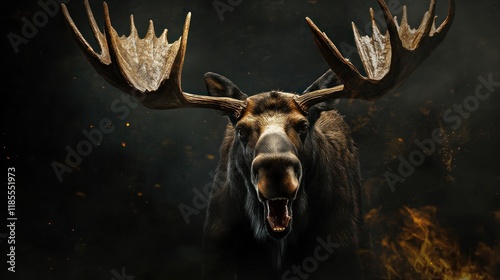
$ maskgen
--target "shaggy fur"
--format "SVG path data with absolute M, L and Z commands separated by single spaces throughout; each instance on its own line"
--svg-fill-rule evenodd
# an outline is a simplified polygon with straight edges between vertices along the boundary
M 361 186 L 357 151 L 351 137 L 349 128 L 336 110 L 322 112 L 317 120 L 313 123 L 299 150 L 299 158 L 303 167 L 303 177 L 293 208 L 292 231 L 285 237 L 278 240 L 271 238 L 266 231 L 263 205 L 259 200 L 250 179 L 250 167 L 244 154 L 242 145 L 235 133 L 233 124 L 228 125 L 220 151 L 221 155 L 207 212 L 204 235 L 205 253 L 205 279 L 303 279 L 292 271 L 294 265 L 300 267 L 306 259 L 314 256 L 314 249 L 319 246 L 318 238 L 338 243 L 338 248 L 325 260 L 317 261 L 318 267 L 312 272 L 307 274 L 308 279 L 362 279 L 362 270 L 358 254 L 362 226 L 361 211 Z M 297 108 L 289 108 L 291 99 L 290 95 L 270 92 L 253 96 L 252 108 L 254 114 L 283 114 L 291 112 Z
M 363 228 L 361 208 L 361 182 L 357 150 L 351 136 L 350 129 L 336 109 L 337 101 L 333 100 L 315 105 L 305 115 L 293 100 L 294 94 L 273 91 L 259 94 L 249 97 L 227 78 L 214 73 L 207 73 L 204 78 L 210 95 L 234 98 L 246 101 L 247 105 L 240 118 L 229 116 L 229 122 L 220 151 L 220 159 L 206 214 L 204 233 L 204 279 L 260 279 L 264 280 L 335 279 L 370 279 L 371 255 L 369 235 Z M 288 140 L 279 143 L 277 152 L 286 151 L 297 157 L 300 162 L 302 174 L 299 187 L 292 205 L 292 218 L 289 233 L 277 239 L 270 234 L 266 222 L 264 203 L 259 200 L 257 189 L 252 183 L 252 161 L 256 156 L 256 147 L 265 127 L 270 125 L 279 128 L 278 137 L 284 132 Z M 340 82 L 330 69 L 303 92 L 335 86 Z M 235 129 L 251 126 L 247 141 L 243 141 Z M 305 135 L 297 126 L 306 120 L 309 125 Z M 283 167 L 277 162 L 271 167 L 279 172 Z

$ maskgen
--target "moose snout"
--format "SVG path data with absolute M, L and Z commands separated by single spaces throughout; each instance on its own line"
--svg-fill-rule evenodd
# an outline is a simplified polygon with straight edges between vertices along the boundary
M 302 175 L 302 167 L 298 158 L 294 155 L 290 153 L 284 154 L 262 154 L 257 156 L 252 163 L 252 181 L 258 192 L 260 201 L 276 198 L 283 198 L 294 199 L 299 186 Z
M 302 167 L 297 155 L 297 151 L 295 147 L 282 129 L 274 127 L 268 127 L 266 131 L 262 134 L 255 147 L 254 156 L 251 166 L 252 183 L 256 188 L 261 201 L 277 198 L 284 198 L 293 199 L 299 186 L 302 174 Z

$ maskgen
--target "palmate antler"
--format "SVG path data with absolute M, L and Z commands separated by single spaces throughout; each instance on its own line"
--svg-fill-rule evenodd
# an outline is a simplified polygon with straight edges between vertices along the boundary
M 111 84 L 125 92 L 134 96 L 144 105 L 153 109 L 168 109 L 192 107 L 217 109 L 238 118 L 246 105 L 245 101 L 222 97 L 216 97 L 195 95 L 183 92 L 181 86 L 181 73 L 185 54 L 191 14 L 187 15 L 182 35 L 176 42 L 168 43 L 166 29 L 160 37 L 156 37 L 152 21 L 146 36 L 142 39 L 138 37 L 132 15 L 131 19 L 131 34 L 127 37 L 123 36 L 119 37 L 116 31 L 112 26 L 107 3 L 103 2 L 105 20 L 104 33 L 100 31 L 93 16 L 89 3 L 84 1 L 91 28 L 102 53 L 96 53 L 84 38 L 73 21 L 65 5 L 61 4 L 64 16 L 73 36 L 86 57 L 96 70 Z
M 172 43 L 168 42 L 166 29 L 160 37 L 156 37 L 152 21 L 145 37 L 139 38 L 131 15 L 131 34 L 127 37 L 118 35 L 111 23 L 107 3 L 103 3 L 105 20 L 104 33 L 98 28 L 87 0 L 84 1 L 92 30 L 101 50 L 100 54 L 95 52 L 82 35 L 71 18 L 65 5 L 61 3 L 64 16 L 73 36 L 86 57 L 97 71 L 110 83 L 123 91 L 136 97 L 145 106 L 155 109 L 169 109 L 191 107 L 216 109 L 234 117 L 238 118 L 246 106 L 246 102 L 238 99 L 196 95 L 183 92 L 181 86 L 181 74 L 186 48 L 191 13 L 187 15 L 182 36 Z M 375 22 L 373 9 L 370 9 L 373 28 L 372 36 L 361 36 L 353 23 L 353 28 L 357 47 L 367 77 L 362 76 L 354 65 L 344 58 L 337 48 L 326 35 L 307 17 L 307 22 L 312 30 L 316 44 L 324 58 L 343 84 L 330 88 L 317 90 L 295 96 L 295 101 L 306 115 L 313 105 L 329 100 L 343 98 L 376 100 L 405 81 L 442 41 L 450 28 L 455 15 L 455 1 L 450 0 L 448 15 L 439 28 L 435 28 L 435 0 L 431 0 L 429 11 L 425 13 L 420 27 L 416 30 L 409 27 L 407 22 L 406 7 L 403 7 L 403 18 L 400 26 L 383 0 L 377 0 L 382 9 L 387 27 L 386 35 L 381 34 Z
M 450 0 L 448 15 L 444 22 L 436 30 L 435 23 L 435 0 L 431 0 L 429 11 L 426 12 L 418 29 L 411 29 L 407 22 L 406 6 L 403 7 L 403 13 L 401 25 L 397 23 L 397 18 L 393 17 L 384 0 L 378 0 L 378 4 L 382 9 L 387 27 L 386 35 L 381 34 L 375 22 L 373 9 L 370 9 L 373 31 L 372 36 L 361 36 L 353 22 L 353 30 L 358 51 L 363 65 L 368 77 L 362 76 L 352 63 L 345 59 L 328 37 L 308 18 L 306 20 L 312 30 L 316 44 L 324 58 L 343 84 L 332 88 L 313 91 L 296 97 L 295 101 L 306 114 L 313 105 L 332 99 L 345 98 L 371 100 L 378 99 L 391 90 L 403 83 L 443 40 L 451 26 L 455 13 L 455 0 Z

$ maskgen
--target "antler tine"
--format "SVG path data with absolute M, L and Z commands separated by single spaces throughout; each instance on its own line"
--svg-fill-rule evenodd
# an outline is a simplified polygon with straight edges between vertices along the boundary
M 99 28 L 95 19 L 89 3 L 88 0 L 85 0 L 84 3 L 87 15 L 92 31 L 97 42 L 101 50 L 101 54 L 99 55 L 101 59 L 105 64 L 109 64 L 110 62 L 109 54 L 108 49 L 107 42 L 104 34 L 100 32 Z M 69 14 L 65 6 L 66 13 L 69 17 Z
M 417 30 L 421 32 L 417 32 L 419 35 L 415 41 L 420 41 L 422 37 L 426 36 L 425 37 L 430 35 L 431 29 L 432 28 L 435 17 L 435 12 L 436 2 L 435 0 L 431 0 L 429 10 L 425 13 L 423 18 L 421 24 Z
M 348 82 L 349 79 L 353 79 L 360 78 L 361 75 L 352 63 L 345 59 L 338 49 L 327 36 L 327 35 L 318 28 L 311 19 L 307 17 L 306 20 L 312 31 L 314 35 L 314 40 L 320 51 L 332 69 L 335 69 L 335 72 L 343 82 Z
M 309 108 L 318 103 L 326 101 L 330 99 L 338 98 L 342 98 L 342 95 L 345 94 L 345 84 L 349 84 L 354 80 L 363 79 L 363 77 L 352 63 L 345 59 L 333 42 L 328 38 L 326 34 L 319 29 L 309 17 L 306 17 L 306 21 L 310 28 L 313 34 L 314 41 L 320 52 L 330 67 L 344 84 L 333 88 L 323 89 L 314 91 L 301 95 L 297 95 L 293 98 L 304 113 L 308 113 Z
M 61 5 L 64 17 L 73 37 L 85 56 L 91 63 L 95 67 L 105 68 L 111 63 L 109 55 L 107 42 L 104 34 L 100 32 L 90 7 L 88 0 L 85 0 L 84 2 L 89 22 L 95 38 L 101 50 L 100 54 L 95 51 L 92 47 L 85 39 L 75 24 L 71 17 L 65 4 L 63 2 Z
M 406 6 L 403 10 L 403 15 L 400 27 L 396 20 L 383 0 L 377 0 L 383 14 L 387 28 L 386 35 L 381 35 L 375 22 L 373 10 L 370 9 L 373 31 L 372 36 L 361 36 L 354 23 L 352 24 L 356 45 L 367 77 L 362 76 L 356 68 L 342 56 L 330 39 L 322 32 L 308 18 L 307 21 L 313 32 L 314 40 L 325 60 L 343 83 L 344 85 L 305 94 L 294 99 L 307 114 L 307 109 L 318 103 L 334 98 L 348 98 L 370 100 L 375 100 L 380 98 L 392 89 L 403 83 L 443 40 L 451 26 L 455 13 L 455 0 L 449 0 L 449 8 L 447 18 L 436 30 L 435 25 L 435 0 L 431 0 L 429 9 L 425 14 L 418 29 L 411 29 L 407 22 Z
M 444 38 L 454 17 L 454 0 L 449 1 L 450 9 L 446 21 L 448 28 L 445 32 L 441 33 L 433 32 L 433 28 L 435 19 L 435 12 L 436 0 L 430 0 L 430 5 L 429 9 L 424 15 L 420 25 L 417 30 L 411 29 L 407 23 L 405 28 L 398 28 L 397 23 L 397 19 L 390 13 L 389 9 L 383 0 L 378 0 L 380 6 L 383 11 L 389 35 L 385 35 L 385 40 L 389 40 L 391 49 L 390 54 L 390 64 L 381 66 L 388 69 L 387 74 L 379 79 L 384 91 L 372 96 L 373 100 L 381 97 L 390 90 L 398 86 L 405 81 L 441 42 Z M 368 46 L 361 43 L 363 42 L 356 41 L 358 48 L 365 48 Z M 370 62 L 366 58 L 362 60 L 365 69 Z M 406 17 L 406 8 L 403 9 L 403 17 Z M 402 21 L 402 27 L 406 22 Z M 377 38 L 372 39 L 374 42 Z
M 446 18 L 440 26 L 436 29 L 435 26 L 435 21 L 437 17 L 436 15 L 433 19 L 433 25 L 432 23 L 433 29 L 432 27 L 429 35 L 433 37 L 435 41 L 434 45 L 436 46 L 440 43 L 442 42 L 449 30 L 454 20 L 455 14 L 455 5 L 456 5 L 454 0 L 449 0 L 449 3 L 448 14 Z
M 141 39 L 138 35 L 131 14 L 131 33 L 128 37 L 119 35 L 112 26 L 107 3 L 103 2 L 105 24 L 103 33 L 98 28 L 87 0 L 85 0 L 86 11 L 94 34 L 102 51 L 100 55 L 96 53 L 83 37 L 71 18 L 65 5 L 61 4 L 66 21 L 74 37 L 85 56 L 93 66 L 108 82 L 125 92 L 135 97 L 144 105 L 153 109 L 170 109 L 191 107 L 196 108 L 207 108 L 219 110 L 238 117 L 247 104 L 243 101 L 229 98 L 194 95 L 183 92 L 181 86 L 181 74 L 185 56 L 191 13 L 187 13 L 182 35 L 179 39 L 171 43 L 167 42 L 166 29 L 160 37 L 156 37 L 152 20 L 145 37 Z

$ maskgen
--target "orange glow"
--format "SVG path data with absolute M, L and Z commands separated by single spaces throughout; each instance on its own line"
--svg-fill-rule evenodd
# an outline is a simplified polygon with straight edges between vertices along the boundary
M 384 279 L 421 279 L 466 280 L 493 279 L 486 268 L 481 266 L 478 261 L 472 261 L 470 257 L 463 256 L 458 245 L 450 231 L 439 225 L 436 218 L 436 206 L 426 206 L 419 209 L 404 207 L 400 209 L 398 218 L 390 218 L 382 213 L 380 209 L 372 209 L 365 217 L 367 224 L 370 228 L 377 228 L 382 237 L 378 239 L 377 246 L 381 253 L 376 252 L 380 262 L 380 276 Z M 381 228 L 382 224 L 390 224 L 390 228 Z M 483 242 L 482 246 L 489 248 Z M 494 257 L 490 255 L 488 258 Z

